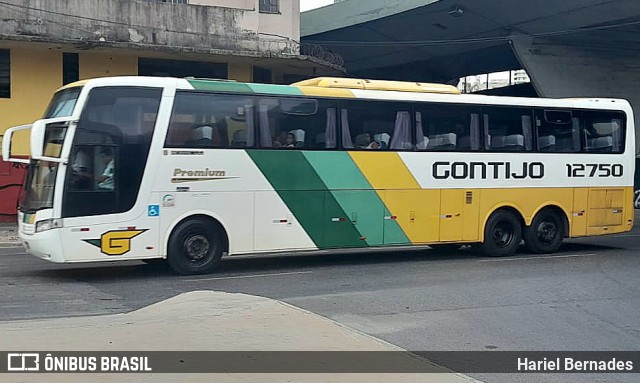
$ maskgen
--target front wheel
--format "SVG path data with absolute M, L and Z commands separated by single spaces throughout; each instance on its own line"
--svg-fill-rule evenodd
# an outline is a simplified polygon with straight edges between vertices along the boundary
M 194 218 L 181 223 L 175 228 L 169 239 L 167 261 L 172 269 L 178 274 L 187 275 L 207 274 L 213 272 L 219 263 L 223 253 L 223 243 L 221 234 L 215 225 L 206 220 Z
M 520 221 L 513 212 L 505 210 L 500 210 L 491 215 L 485 226 L 484 235 L 484 241 L 481 245 L 481 249 L 483 253 L 489 256 L 506 256 L 514 254 L 518 248 L 522 239 L 522 227 Z
M 530 252 L 539 254 L 552 253 L 556 252 L 560 247 L 564 238 L 564 226 L 561 218 L 557 213 L 552 210 L 543 210 L 534 218 L 530 226 L 526 227 L 524 235 L 525 245 Z

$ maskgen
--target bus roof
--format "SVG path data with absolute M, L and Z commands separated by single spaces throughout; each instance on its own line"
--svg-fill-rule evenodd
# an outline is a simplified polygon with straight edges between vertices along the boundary
M 455 87 L 450 85 L 429 83 L 394 81 L 345 78 L 325 77 L 320 77 L 294 83 L 293 86 L 351 89 L 377 90 L 429 93 L 456 94 L 462 93 Z
M 177 89 L 188 90 L 288 96 L 297 96 L 398 101 L 412 101 L 453 102 L 466 104 L 508 105 L 521 106 L 568 107 L 606 109 L 630 109 L 628 101 L 621 99 L 595 98 L 591 97 L 577 98 L 536 98 L 461 94 L 457 88 L 451 85 L 426 83 L 327 77 L 314 78 L 287 85 L 241 82 L 225 80 L 197 78 L 181 78 L 133 76 L 121 76 L 119 77 L 105 77 L 79 81 L 63 86 L 60 90 L 92 84 L 99 86 L 146 86 L 159 87 L 175 85 Z
M 84 86 L 88 81 L 91 81 L 88 79 L 84 80 L 82 80 L 70 83 L 58 89 L 57 91 L 59 91 L 71 88 Z

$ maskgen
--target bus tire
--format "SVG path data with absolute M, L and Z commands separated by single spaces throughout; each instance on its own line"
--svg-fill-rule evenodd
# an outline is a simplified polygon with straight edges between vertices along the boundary
M 180 223 L 173 231 L 169 240 L 167 261 L 173 271 L 182 275 L 192 275 L 207 274 L 213 272 L 219 263 L 224 251 L 223 246 L 223 242 L 221 233 L 213 223 L 205 219 L 199 218 L 193 218 Z
M 517 250 L 522 240 L 522 226 L 520 221 L 516 215 L 510 211 L 506 210 L 498 210 L 492 214 L 485 225 L 484 234 L 484 240 L 480 246 L 481 251 L 486 255 L 496 257 L 513 255 Z
M 530 226 L 525 228 L 524 235 L 525 245 L 528 251 L 538 254 L 555 253 L 560 247 L 564 238 L 564 227 L 563 218 L 557 212 L 552 209 L 544 209 L 535 216 Z

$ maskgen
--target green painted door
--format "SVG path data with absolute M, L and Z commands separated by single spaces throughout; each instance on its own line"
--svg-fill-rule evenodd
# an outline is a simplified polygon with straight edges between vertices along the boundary
M 332 196 L 342 208 L 341 212 L 329 210 L 325 213 L 327 225 L 325 231 L 328 235 L 326 239 L 330 247 L 355 247 L 378 246 L 383 245 L 384 213 L 384 206 L 373 190 L 357 190 L 345 191 L 341 190 L 331 192 Z

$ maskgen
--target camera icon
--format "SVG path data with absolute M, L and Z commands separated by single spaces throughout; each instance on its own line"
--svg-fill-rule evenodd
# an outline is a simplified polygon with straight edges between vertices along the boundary
M 8 353 L 7 360 L 7 371 L 12 372 L 34 372 L 40 371 L 39 360 L 40 355 L 37 353 Z

